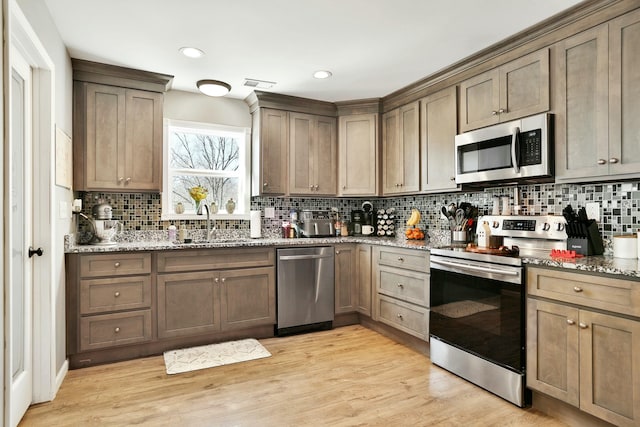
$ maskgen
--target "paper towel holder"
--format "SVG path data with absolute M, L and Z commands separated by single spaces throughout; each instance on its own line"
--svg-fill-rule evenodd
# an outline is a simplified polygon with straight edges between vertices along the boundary
M 250 210 L 250 238 L 261 238 L 261 210 Z

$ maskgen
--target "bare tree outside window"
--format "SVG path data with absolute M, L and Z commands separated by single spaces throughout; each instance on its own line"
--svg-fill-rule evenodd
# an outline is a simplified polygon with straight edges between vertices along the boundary
M 200 185 L 208 190 L 208 195 L 204 202 L 208 204 L 215 201 L 218 206 L 223 209 L 227 200 L 231 198 L 238 200 L 239 196 L 239 171 L 241 163 L 240 154 L 240 146 L 238 140 L 232 136 L 201 133 L 195 133 L 173 130 L 170 134 L 169 144 L 170 158 L 169 168 L 173 170 L 171 191 L 173 203 L 181 202 L 186 206 L 196 207 L 189 193 L 189 188 Z

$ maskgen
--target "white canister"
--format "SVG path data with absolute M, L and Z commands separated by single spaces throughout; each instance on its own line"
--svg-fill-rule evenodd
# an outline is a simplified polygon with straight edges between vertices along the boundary
M 636 259 L 638 256 L 638 239 L 636 234 L 628 234 L 626 235 L 621 235 L 613 236 L 613 257 L 619 258 Z

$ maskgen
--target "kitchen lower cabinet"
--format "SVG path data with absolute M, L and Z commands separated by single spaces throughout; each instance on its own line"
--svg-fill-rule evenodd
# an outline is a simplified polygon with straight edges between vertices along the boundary
M 381 247 L 373 247 L 373 272 L 375 285 L 374 308 L 373 319 L 381 322 L 426 341 L 429 336 L 428 328 L 429 314 L 429 253 L 425 251 L 399 248 Z
M 640 424 L 640 372 L 637 368 L 640 364 L 640 319 L 622 314 L 638 311 L 638 282 L 594 276 L 586 274 L 536 268 L 527 268 L 527 387 L 548 395 L 577 407 L 581 410 L 618 426 L 636 426 Z M 601 307 L 608 309 L 620 307 L 619 312 L 602 312 Z M 609 295 L 608 300 L 602 301 L 599 295 Z
M 276 324 L 276 308 L 275 271 L 273 267 L 257 268 L 226 270 L 220 272 L 221 304 L 221 326 L 222 330 L 240 329 L 258 325 Z
M 335 314 L 356 312 L 358 303 L 357 300 L 358 296 L 357 291 L 357 281 L 356 276 L 358 272 L 356 265 L 357 263 L 356 253 L 357 249 L 357 244 L 342 244 L 334 246 L 335 254 L 334 268 L 335 270 Z
M 359 244 L 356 248 L 356 266 L 357 272 L 356 283 L 357 299 L 357 311 L 361 314 L 371 317 L 372 315 L 372 245 Z

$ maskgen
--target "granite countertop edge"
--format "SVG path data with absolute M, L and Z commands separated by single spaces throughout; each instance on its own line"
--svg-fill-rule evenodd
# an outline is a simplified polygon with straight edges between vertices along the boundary
M 436 242 L 432 243 L 428 240 L 409 240 L 398 238 L 359 237 L 328 237 L 324 238 L 302 238 L 296 239 L 274 238 L 256 238 L 223 239 L 220 241 L 191 243 L 187 244 L 167 241 L 155 241 L 121 242 L 111 246 L 87 245 L 71 245 L 65 247 L 65 254 L 80 254 L 141 251 L 172 250 L 221 248 L 266 247 L 287 247 L 328 245 L 352 243 L 368 244 L 428 251 L 434 247 L 441 246 L 443 242 Z M 630 278 L 640 279 L 640 260 L 616 258 L 605 255 L 568 259 L 556 259 L 549 257 L 536 258 L 526 257 L 522 258 L 524 264 L 588 272 L 623 276 Z

